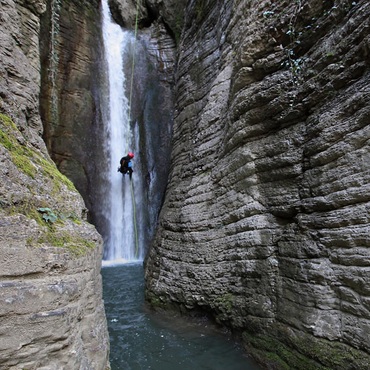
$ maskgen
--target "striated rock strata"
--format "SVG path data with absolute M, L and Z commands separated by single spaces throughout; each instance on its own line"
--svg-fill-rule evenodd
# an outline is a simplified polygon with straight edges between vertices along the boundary
M 370 74 L 370 4 L 366 1 L 218 1 L 189 1 L 180 43 L 176 79 L 176 110 L 170 178 L 155 240 L 146 260 L 146 297 L 153 306 L 197 313 L 208 313 L 220 323 L 241 333 L 248 352 L 269 368 L 322 369 L 367 369 L 370 361 L 370 276 L 369 212 L 370 108 L 369 80 Z
M 49 2 L 42 16 L 41 29 L 42 36 L 40 40 L 41 74 L 42 78 L 41 83 L 40 107 L 44 128 L 43 136 L 49 152 L 60 171 L 72 180 L 82 195 L 89 210 L 95 200 L 101 197 L 97 183 L 100 174 L 106 166 L 106 161 L 102 156 L 104 144 L 103 135 L 104 131 L 101 107 L 104 102 L 104 76 L 102 72 L 104 60 L 104 49 L 102 41 L 100 0 L 85 2 L 73 0 L 63 1 L 55 0 Z
M 55 165 L 50 159 L 41 136 L 43 131 L 39 110 L 40 78 L 40 18 L 46 9 L 46 1 L 20 1 L 6 0 L 1 2 L 0 27 L 0 187 L 0 368 L 13 370 L 26 369 L 108 369 L 109 342 L 103 303 L 100 270 L 102 250 L 102 241 L 94 227 L 86 222 L 86 209 L 82 199 L 71 182 L 58 171 Z

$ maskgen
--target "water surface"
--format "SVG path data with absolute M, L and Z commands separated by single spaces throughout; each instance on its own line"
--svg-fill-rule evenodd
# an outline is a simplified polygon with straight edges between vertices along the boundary
M 161 314 L 151 312 L 144 304 L 144 289 L 143 266 L 139 263 L 107 267 L 102 268 L 103 284 L 103 293 L 110 337 L 111 352 L 110 357 L 112 370 L 232 370 L 259 370 L 257 366 L 245 356 L 242 350 L 232 339 L 222 335 L 211 325 L 205 322 L 201 325 L 186 319 L 171 318 L 168 314 L 166 318 Z

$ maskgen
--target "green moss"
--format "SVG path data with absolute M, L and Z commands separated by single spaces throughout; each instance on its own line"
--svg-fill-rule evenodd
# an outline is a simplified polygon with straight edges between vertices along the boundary
M 35 167 L 29 159 L 22 153 L 18 151 L 15 151 L 11 153 L 12 160 L 15 165 L 24 173 L 32 178 L 35 178 L 37 172 Z
M 37 153 L 35 156 L 36 163 L 40 165 L 42 168 L 43 173 L 49 177 L 50 178 L 57 181 L 57 185 L 57 189 L 60 190 L 60 186 L 58 183 L 62 183 L 67 186 L 68 189 L 72 191 L 76 191 L 76 189 L 72 182 L 65 176 L 61 173 L 59 171 L 54 163 L 46 160 L 39 155 Z
M 81 218 L 80 220 L 78 217 L 74 216 L 70 216 L 71 219 L 75 224 L 80 225 L 82 224 Z
M 14 123 L 11 118 L 5 115 L 0 113 L 0 120 L 4 125 L 13 130 L 17 130 L 17 128 L 15 124 Z
M 61 253 L 64 249 L 75 256 L 83 256 L 96 247 L 96 243 L 72 232 L 67 231 L 60 228 L 60 222 L 56 222 L 53 224 L 46 223 L 39 212 L 35 211 L 32 215 L 43 228 L 41 236 L 27 238 L 27 245 L 36 248 L 46 245 L 58 248 L 61 248 Z M 32 216 L 30 212 L 28 216 Z
M 74 236 L 69 233 L 65 231 L 58 231 L 54 228 L 51 228 L 41 236 L 37 240 L 30 245 L 36 245 L 47 244 L 53 246 L 53 247 L 64 248 L 74 255 L 77 256 L 81 256 L 85 255 L 90 250 L 95 248 L 95 243 L 79 236 Z
M 326 367 L 292 348 L 289 347 L 280 341 L 267 335 L 254 335 L 244 332 L 243 335 L 243 341 L 246 343 L 251 354 L 259 359 L 259 361 L 273 365 L 273 368 L 281 370 L 290 369 L 321 370 L 329 370 L 330 368 Z
M 9 151 L 11 157 L 13 162 L 17 167 L 21 171 L 32 178 L 35 178 L 39 170 L 47 177 L 54 181 L 54 192 L 60 192 L 62 183 L 71 191 L 76 191 L 76 189 L 72 182 L 58 170 L 55 164 L 51 161 L 45 159 L 37 152 L 24 145 L 21 145 L 17 140 L 15 135 L 18 130 L 10 118 L 0 113 L 0 123 L 2 127 L 0 127 L 0 144 Z
M 234 305 L 234 297 L 231 293 L 227 293 L 218 297 L 214 300 L 216 306 L 220 309 L 225 313 L 227 314 L 231 314 L 232 313 L 232 309 Z
M 337 342 L 315 337 L 301 332 L 297 332 L 292 335 L 280 328 L 276 333 L 276 337 L 262 334 L 252 334 L 248 332 L 243 332 L 243 339 L 250 354 L 260 362 L 267 364 L 276 370 L 285 369 L 326 370 L 333 369 L 343 369 L 350 368 L 354 366 L 358 369 L 367 369 L 370 361 L 370 356 L 364 352 L 353 348 L 343 343 Z
M 66 250 L 75 256 L 82 256 L 95 247 L 95 243 L 77 234 L 62 230 L 61 226 L 67 218 L 71 218 L 76 225 L 80 225 L 81 221 L 76 215 L 66 216 L 57 210 L 52 209 L 40 199 L 45 191 L 42 186 L 36 189 L 34 183 L 28 186 L 29 194 L 27 191 L 20 199 L 12 200 L 3 200 L 2 203 L 8 215 L 22 214 L 28 218 L 36 221 L 42 231 L 42 235 L 37 238 L 31 237 L 27 239 L 27 245 L 35 247 L 47 244 L 48 245 Z M 42 154 L 28 146 L 20 143 L 17 138 L 21 137 L 21 134 L 10 118 L 0 113 L 0 144 L 7 150 L 14 165 L 22 172 L 32 178 L 38 176 L 51 179 L 52 185 L 51 196 L 63 196 L 62 189 L 62 183 L 70 190 L 76 192 L 75 188 L 71 181 L 61 174 L 53 162 L 44 158 Z M 44 188 L 50 189 L 50 184 Z M 62 198 L 59 203 L 62 204 Z
M 41 214 L 37 211 L 36 207 L 32 198 L 25 198 L 20 201 L 16 203 L 14 203 L 6 209 L 9 216 L 10 215 L 22 214 L 28 218 L 31 219 L 35 220 L 40 226 L 44 226 L 45 224 L 44 220 L 42 218 Z
M 66 244 L 71 242 L 72 240 L 71 236 L 68 234 L 63 235 L 58 235 L 55 233 L 51 231 L 45 233 L 38 239 L 38 243 L 43 244 L 49 244 L 55 247 L 64 247 Z
M 78 225 L 82 225 L 82 220 L 73 213 L 71 214 L 67 214 L 50 209 L 44 202 L 31 197 L 27 197 L 9 206 L 4 200 L 4 204 L 3 209 L 6 209 L 6 213 L 11 216 L 11 215 L 22 214 L 28 218 L 36 221 L 38 225 L 43 226 L 48 226 L 50 229 L 54 226 L 59 226 L 64 225 L 67 219 L 71 220 L 74 224 Z
M 149 294 L 147 298 L 148 302 L 149 302 L 153 309 L 163 309 L 168 308 L 165 302 L 158 296 L 156 296 L 152 294 Z
M 33 219 L 41 226 L 45 225 L 44 224 L 44 219 L 43 221 L 42 217 L 38 211 L 34 208 L 32 208 L 25 213 L 26 217 L 31 218 L 29 219 Z
M 291 368 L 286 362 L 275 353 L 269 352 L 265 352 L 264 355 L 264 359 L 268 361 L 268 363 L 273 364 L 274 364 L 274 367 L 283 370 L 290 370 Z
M 5 127 L 0 129 L 0 143 L 4 148 L 8 150 L 11 157 L 12 161 L 22 172 L 31 177 L 34 178 L 36 174 L 36 168 L 30 160 L 29 158 L 32 153 L 28 148 L 19 144 L 15 137 L 5 130 L 9 127 L 13 129 L 13 125 L 9 123 L 9 120 L 6 120 L 4 115 L 0 115 L 0 121 Z
M 299 348 L 310 357 L 320 362 L 330 368 L 350 368 L 355 363 L 359 369 L 367 369 L 370 361 L 370 356 L 362 351 L 358 350 L 347 345 L 336 341 L 331 341 L 324 339 L 315 338 L 310 336 L 299 338 L 295 338 L 293 345 L 297 348 Z
M 0 141 L 1 145 L 5 148 L 10 151 L 12 148 L 12 143 L 8 136 L 4 131 L 0 129 Z

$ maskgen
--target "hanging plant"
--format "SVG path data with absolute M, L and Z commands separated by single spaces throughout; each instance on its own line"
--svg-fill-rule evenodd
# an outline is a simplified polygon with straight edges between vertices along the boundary
M 45 207 L 47 208 L 38 208 L 37 211 L 41 213 L 42 213 L 42 217 L 45 221 L 45 222 L 53 224 L 54 223 L 58 220 L 58 216 L 49 208 Z

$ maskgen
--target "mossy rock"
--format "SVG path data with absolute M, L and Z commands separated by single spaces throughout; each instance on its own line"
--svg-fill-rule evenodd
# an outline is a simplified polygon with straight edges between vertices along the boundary
M 8 151 L 12 161 L 19 170 L 28 176 L 34 179 L 36 175 L 40 173 L 46 176 L 50 179 L 54 181 L 54 187 L 56 190 L 60 190 L 60 184 L 64 184 L 70 191 L 76 191 L 75 187 L 71 181 L 59 171 L 54 163 L 50 160 L 45 159 L 41 154 L 31 147 L 25 144 L 21 144 L 17 138 L 22 136 L 20 132 L 10 118 L 3 114 L 0 114 L 0 144 Z
M 8 154 L 8 157 L 19 172 L 13 172 L 9 179 L 14 185 L 18 184 L 18 190 L 12 194 L 7 189 L 3 189 L 1 204 L 8 209 L 9 214 L 21 213 L 35 220 L 40 224 L 39 216 L 37 213 L 37 208 L 42 207 L 48 207 L 51 201 L 53 204 L 53 208 L 61 208 L 67 203 L 66 199 L 68 198 L 71 211 L 66 213 L 72 213 L 76 214 L 75 203 L 76 197 L 79 197 L 78 193 L 72 182 L 58 170 L 55 164 L 43 153 L 29 145 L 24 139 L 21 133 L 11 119 L 4 114 L 0 114 L 0 144 Z M 29 179 L 25 178 L 25 174 Z
M 267 364 L 269 368 L 278 370 L 293 369 L 318 370 L 347 369 L 354 368 L 356 369 L 367 370 L 370 358 L 367 354 L 342 343 L 321 338 L 317 338 L 307 334 L 302 333 L 293 337 L 282 337 L 282 330 L 273 337 L 269 335 L 259 334 L 251 334 L 245 331 L 242 336 L 249 353 L 259 362 Z
M 269 368 L 279 370 L 297 369 L 314 370 L 330 370 L 330 369 L 300 353 L 294 349 L 289 347 L 280 341 L 270 336 L 260 334 L 254 335 L 244 332 L 242 336 L 243 340 L 247 345 L 249 353 L 253 356 L 260 362 L 268 364 Z
M 37 240 L 29 240 L 28 243 L 32 246 L 36 247 L 40 247 L 44 245 L 48 245 L 54 247 L 63 248 L 69 252 L 73 255 L 78 257 L 86 255 L 88 251 L 95 248 L 96 244 L 89 240 L 78 235 L 74 235 L 67 231 L 63 230 L 53 229 L 51 230 L 49 229 L 42 234 Z
M 61 174 L 53 162 L 48 158 L 47 154 L 34 148 L 28 144 L 12 120 L 4 114 L 0 114 L 0 144 L 5 150 L 5 156 L 8 160 L 3 162 L 3 165 L 8 177 L 1 190 L 2 194 L 0 199 L 1 207 L 5 217 L 11 217 L 22 215 L 28 219 L 36 221 L 33 232 L 24 243 L 29 247 L 56 247 L 78 257 L 85 255 L 92 249 L 96 247 L 95 241 L 90 239 L 89 235 L 85 237 L 87 229 L 82 217 L 83 201 L 71 181 Z M 16 169 L 9 163 L 9 158 Z

